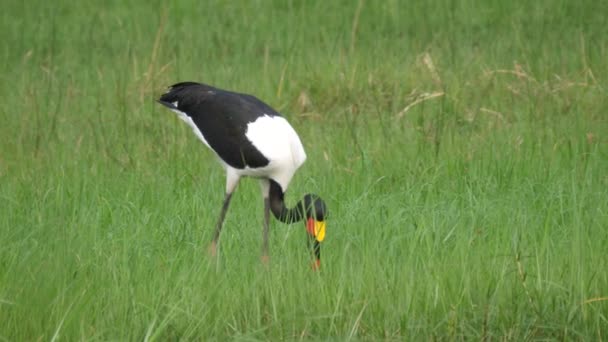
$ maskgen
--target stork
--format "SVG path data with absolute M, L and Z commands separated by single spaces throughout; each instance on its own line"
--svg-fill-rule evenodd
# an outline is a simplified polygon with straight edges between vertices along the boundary
M 264 206 L 262 256 L 264 263 L 268 261 L 268 241 L 270 212 L 280 221 L 288 224 L 304 220 L 306 228 L 308 245 L 312 250 L 315 268 L 320 267 L 320 244 L 325 237 L 327 209 L 324 201 L 318 195 L 306 194 L 292 209 L 286 206 L 284 198 L 290 182 L 296 171 L 306 161 L 306 155 L 300 139 L 293 127 L 275 110 L 254 96 L 220 89 L 209 85 L 193 82 L 183 82 L 172 85 L 157 101 L 176 113 L 180 119 L 187 123 L 201 142 L 213 151 L 226 171 L 226 184 L 223 202 L 209 249 L 212 255 L 216 255 L 216 251 L 225 217 L 234 191 L 242 177 L 254 177 L 260 182 Z

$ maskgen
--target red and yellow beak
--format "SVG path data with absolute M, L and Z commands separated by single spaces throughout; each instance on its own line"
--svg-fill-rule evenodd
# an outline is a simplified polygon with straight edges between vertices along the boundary
M 325 236 L 326 229 L 326 225 L 325 221 L 318 221 L 314 219 L 310 218 L 309 218 L 306 225 L 307 231 L 310 236 L 314 237 L 316 241 L 321 242 L 324 240 Z
M 313 270 L 319 270 L 321 261 L 320 257 L 321 259 L 320 244 L 325 239 L 326 225 L 325 221 L 318 221 L 310 217 L 306 222 L 306 228 L 308 235 L 308 244 L 313 254 L 314 262 L 312 266 Z

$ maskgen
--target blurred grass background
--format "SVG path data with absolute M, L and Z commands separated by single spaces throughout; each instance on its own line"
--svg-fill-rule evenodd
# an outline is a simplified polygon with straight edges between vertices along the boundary
M 420 2 L 390 1 L 288 1 L 124 2 L 6 1 L 0 14 L 1 55 L 0 156 L 0 340 L 287 340 L 548 339 L 603 340 L 608 334 L 608 258 L 605 253 L 608 242 L 608 128 L 606 3 L 591 1 L 436 1 Z M 209 260 L 205 252 L 222 200 L 225 176 L 213 156 L 175 116 L 154 103 L 167 85 L 184 80 L 202 81 L 223 88 L 254 94 L 285 114 L 301 136 L 309 159 L 293 180 L 287 200 L 293 203 L 306 191 L 324 196 L 331 210 L 321 272 L 310 272 L 303 226 L 273 223 L 270 270 L 260 266 L 262 203 L 256 181 L 241 182 L 223 232 L 219 260 Z

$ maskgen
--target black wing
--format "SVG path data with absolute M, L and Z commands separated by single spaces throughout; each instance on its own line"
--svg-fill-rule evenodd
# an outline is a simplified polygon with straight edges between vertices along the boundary
M 171 86 L 167 92 L 160 97 L 159 102 L 169 108 L 182 112 L 191 118 L 209 145 L 224 162 L 235 168 L 242 169 L 246 167 L 255 168 L 267 166 L 270 162 L 246 137 L 247 125 L 264 115 L 275 116 L 279 115 L 275 110 L 254 96 L 227 91 L 203 84 L 192 82 L 183 82 Z

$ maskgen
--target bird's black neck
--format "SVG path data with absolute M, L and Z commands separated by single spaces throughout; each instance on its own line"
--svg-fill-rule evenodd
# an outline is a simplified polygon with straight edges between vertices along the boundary
M 270 207 L 272 212 L 275 217 L 280 221 L 289 224 L 297 222 L 303 220 L 305 216 L 304 201 L 299 201 L 294 208 L 287 208 L 284 201 L 284 193 L 280 185 L 271 179 L 270 181 L 269 197 Z

